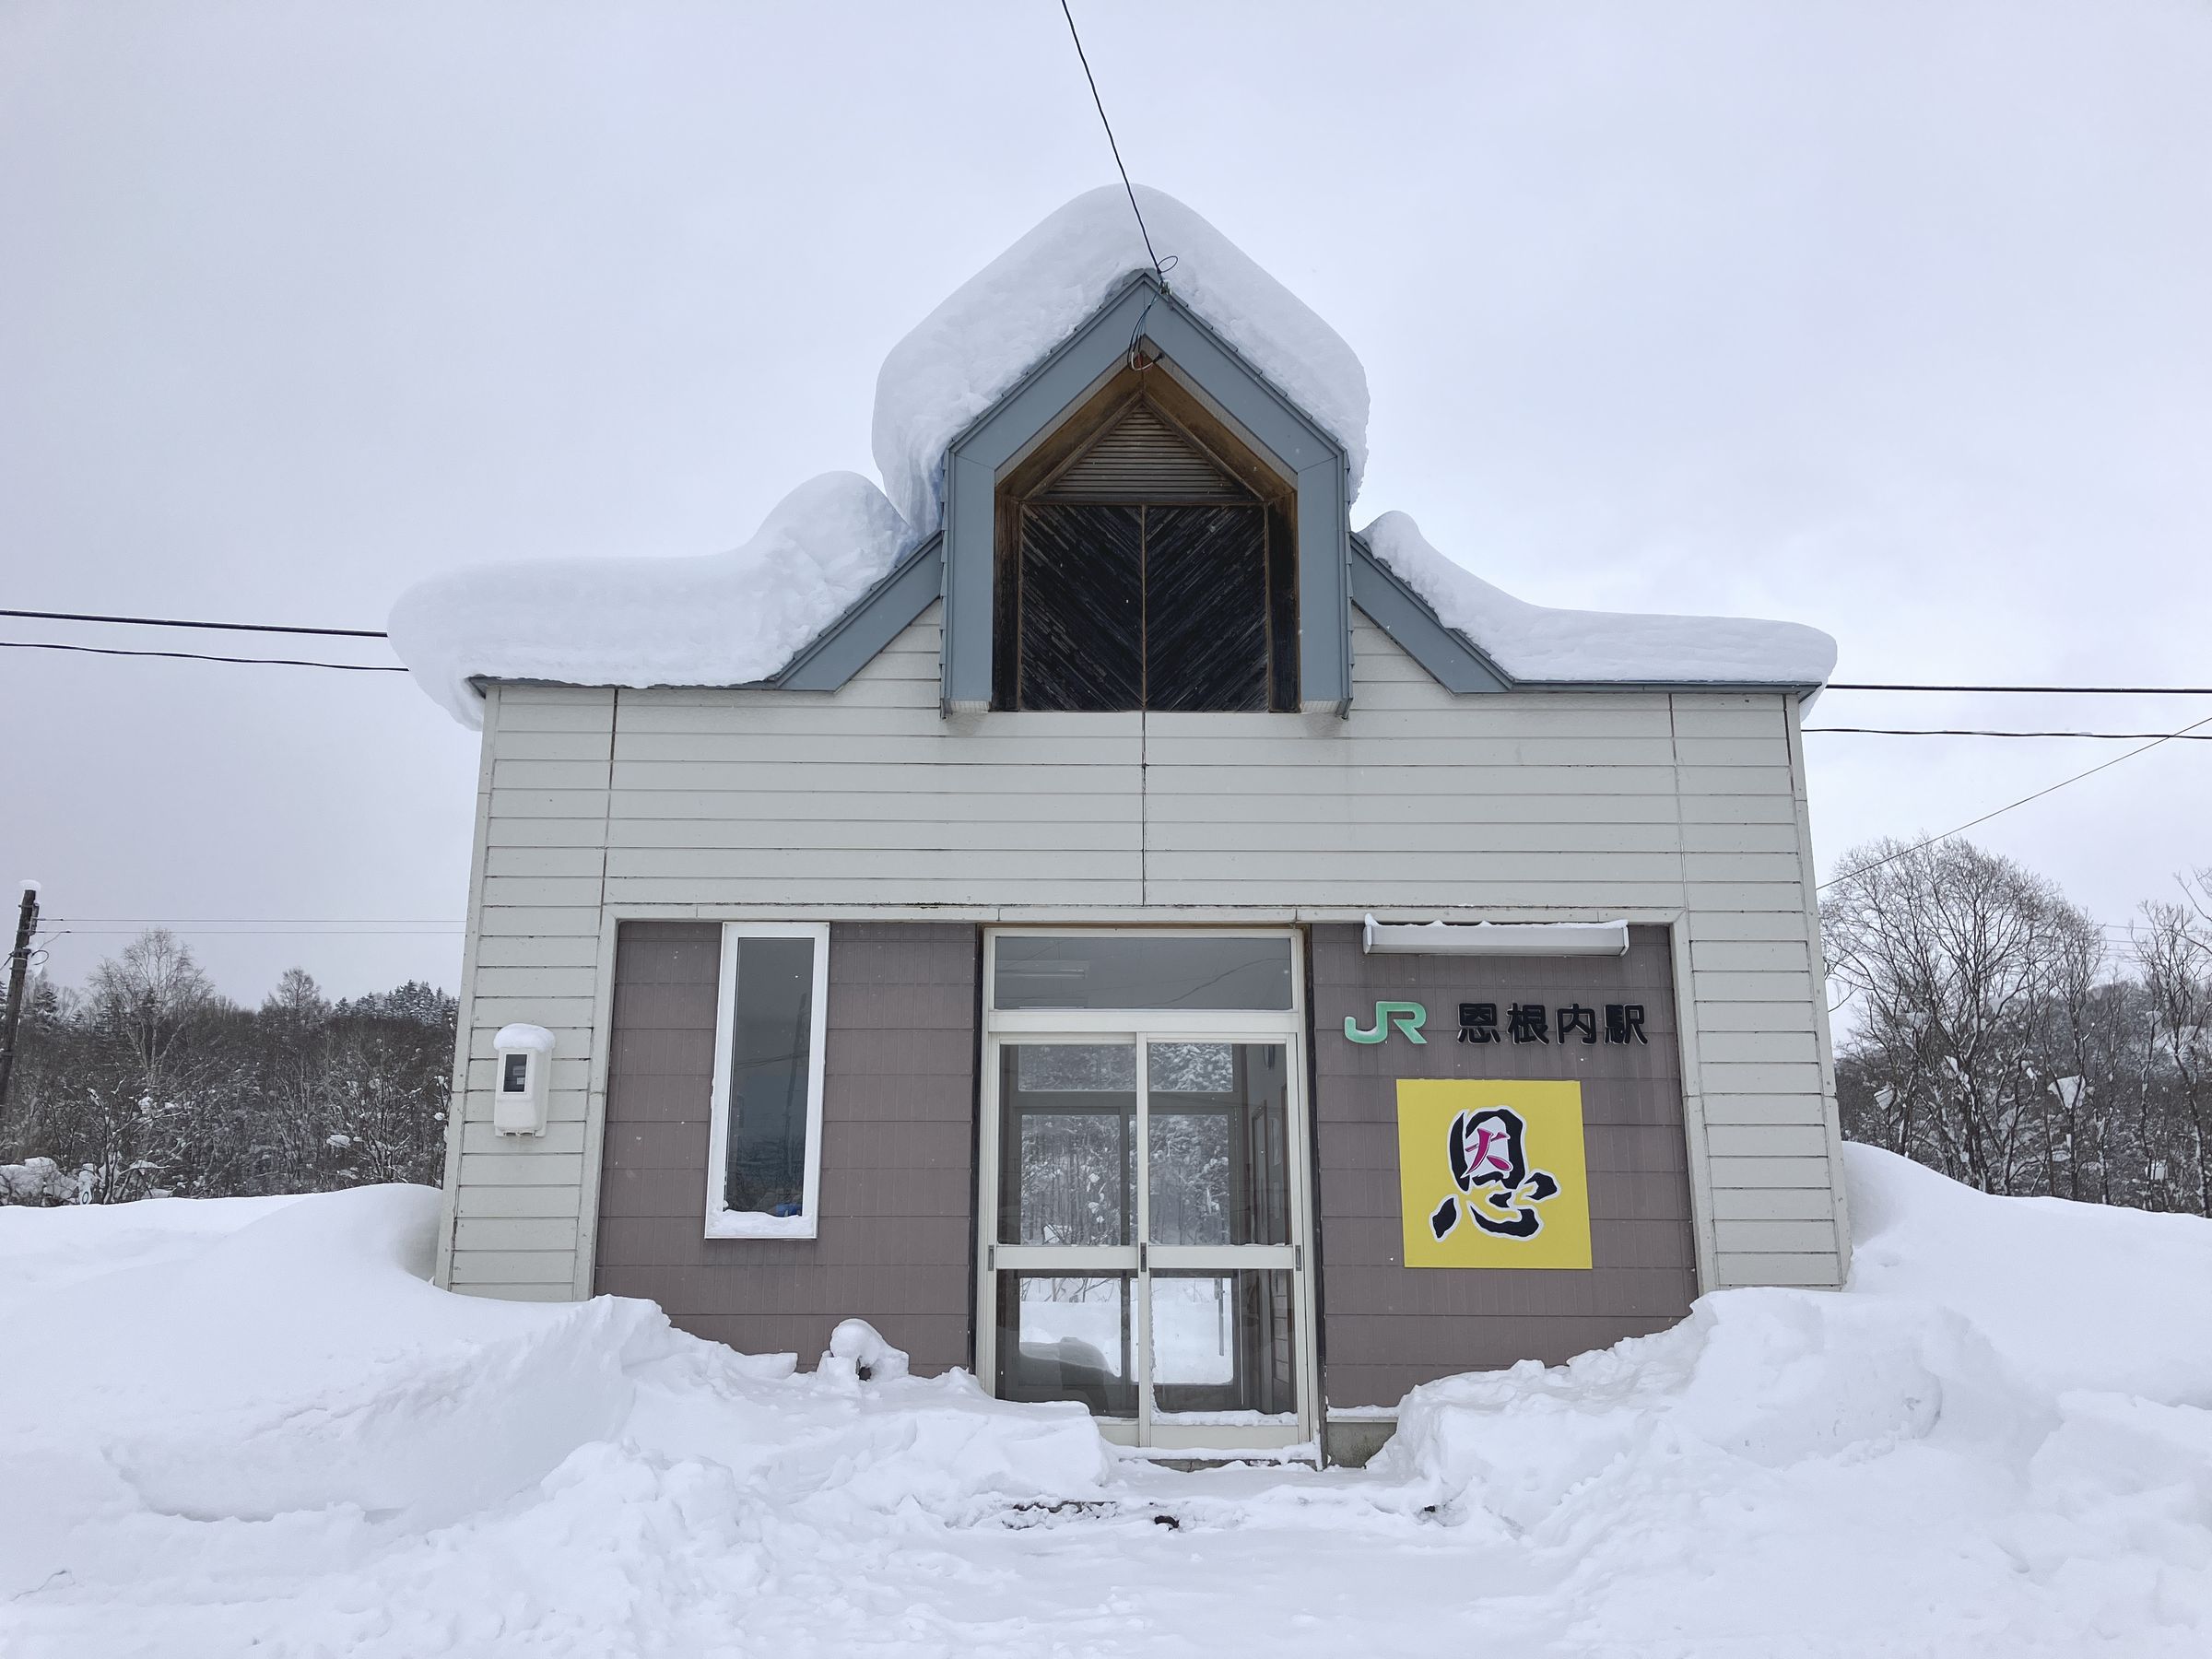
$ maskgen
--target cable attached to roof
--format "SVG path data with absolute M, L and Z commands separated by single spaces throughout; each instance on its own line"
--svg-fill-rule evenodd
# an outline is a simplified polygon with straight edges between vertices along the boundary
M 1062 8 L 1114 159 L 1161 293 L 1168 290 L 1167 274 L 1178 263 L 1176 254 L 1159 255 L 1155 250 L 1098 88 L 1067 0 L 1061 0 Z M 1143 357 L 1138 344 L 1154 299 L 1149 296 L 1133 328 L 1127 351 L 1128 366 L 1141 373 L 1149 367 L 1149 359 Z
M 1155 251 L 1108 117 L 1067 0 L 1061 0 L 1062 8 L 1097 109 L 1146 247 L 1147 255 L 1163 288 L 1166 284 L 1166 267 Z

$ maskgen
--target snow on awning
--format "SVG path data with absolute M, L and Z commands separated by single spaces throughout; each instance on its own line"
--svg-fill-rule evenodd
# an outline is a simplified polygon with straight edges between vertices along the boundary
M 1629 923 L 1620 919 L 1590 923 L 1448 924 L 1439 920 L 1424 924 L 1381 924 L 1370 913 L 1363 920 L 1363 950 L 1369 954 L 1408 954 L 1475 957 L 1602 957 L 1625 955 L 1629 948 Z

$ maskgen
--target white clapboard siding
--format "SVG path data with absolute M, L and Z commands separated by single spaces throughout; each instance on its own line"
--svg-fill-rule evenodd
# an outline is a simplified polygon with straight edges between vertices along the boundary
M 487 791 L 480 816 L 470 942 L 473 973 L 462 1003 L 463 1096 L 453 1115 L 456 1148 L 444 1239 L 444 1277 L 454 1288 L 482 1294 L 553 1297 L 574 1294 L 594 1048 L 604 893 L 605 841 L 613 758 L 615 696 L 604 688 L 494 687 L 486 700 Z M 557 1041 L 548 1077 L 547 1133 L 542 1137 L 499 1136 L 489 1125 L 497 1067 L 492 1040 L 500 1025 L 519 1021 L 548 1027 Z
M 942 714 L 935 608 L 834 694 L 702 688 L 495 688 L 490 700 L 469 988 L 448 1282 L 490 1294 L 541 1295 L 590 1284 L 573 1244 L 584 1223 L 586 1127 L 606 906 L 679 915 L 720 906 L 802 916 L 834 906 L 947 907 L 1018 921 L 1024 908 L 1141 913 L 1376 910 L 1415 920 L 1427 913 L 1680 915 L 1688 970 L 1685 1072 L 1709 1223 L 1700 1258 L 1712 1283 L 1834 1284 L 1841 1274 L 1833 1110 L 1794 718 L 1783 695 L 1624 690 L 1453 697 L 1363 618 L 1355 622 L 1355 695 L 1348 714 Z M 545 1138 L 516 1142 L 491 1133 L 492 1031 L 511 1018 L 555 1030 L 551 1122 Z

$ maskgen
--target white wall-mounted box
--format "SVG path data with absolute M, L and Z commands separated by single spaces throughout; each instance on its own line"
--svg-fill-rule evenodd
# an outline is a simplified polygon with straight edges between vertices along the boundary
M 547 1130 L 548 1088 L 554 1038 L 551 1031 L 540 1026 L 517 1023 L 502 1027 L 493 1039 L 497 1061 L 497 1080 L 493 1097 L 493 1128 L 500 1135 L 542 1136 Z

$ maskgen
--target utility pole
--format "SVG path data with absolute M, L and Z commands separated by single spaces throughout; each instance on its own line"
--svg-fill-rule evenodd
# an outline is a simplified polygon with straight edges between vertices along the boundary
M 10 972 L 4 1017 L 0 1015 L 0 1113 L 4 1113 L 17 1046 L 20 1017 L 27 992 L 31 942 L 38 923 L 40 885 L 35 881 L 25 881 L 23 887 L 14 947 L 10 957 Z

